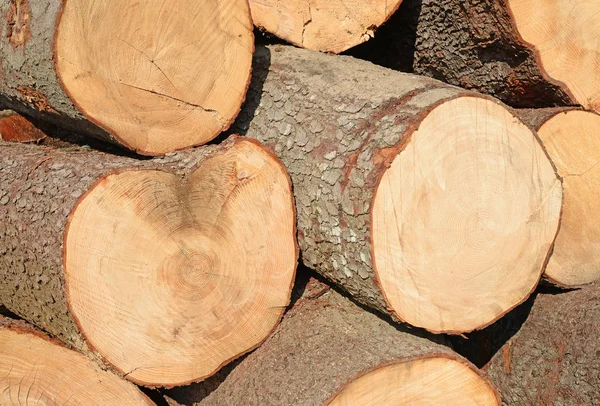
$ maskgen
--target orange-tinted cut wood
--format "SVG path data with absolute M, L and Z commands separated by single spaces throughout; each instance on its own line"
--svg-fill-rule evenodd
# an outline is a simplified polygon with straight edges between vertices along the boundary
M 600 33 L 600 3 L 596 1 L 582 0 L 507 0 L 516 28 L 522 39 L 535 50 L 540 65 L 547 78 L 563 87 L 578 103 L 587 108 L 600 111 L 600 45 L 597 40 Z
M 187 150 L 160 159 L 142 160 L 100 153 L 87 149 L 55 150 L 45 147 L 17 144 L 0 150 L 0 221 L 4 226 L 0 247 L 0 266 L 5 276 L 0 283 L 0 301 L 10 310 L 130 380 L 144 385 L 169 387 L 199 381 L 217 372 L 222 366 L 259 345 L 273 331 L 288 304 L 298 258 L 294 206 L 290 180 L 281 162 L 256 141 L 234 136 L 218 145 Z
M 338 53 L 368 40 L 374 36 L 376 29 L 384 23 L 397 9 L 403 0 L 280 0 L 249 0 L 255 25 L 266 30 L 291 43 L 309 49 L 334 53 Z
M 70 404 L 93 405 L 121 405 L 125 406 L 144 405 L 148 406 L 154 404 L 132 384 L 102 369 L 83 355 L 57 344 L 41 334 L 25 326 L 20 322 L 14 322 L 0 317 L 0 404 L 7 406 L 30 405 L 63 405 Z
M 544 123 L 537 132 L 563 180 L 564 186 L 564 203 L 560 230 L 551 256 L 544 274 L 552 281 L 564 286 L 577 286 L 594 282 L 600 278 L 600 200 L 598 196 L 600 192 L 600 116 L 592 112 L 574 110 L 557 114 Z
M 179 1 L 171 0 L 165 2 L 120 0 L 108 2 L 100 0 L 68 0 L 64 4 L 57 30 L 55 49 L 57 71 L 64 88 L 73 102 L 87 117 L 112 134 L 123 144 L 144 154 L 155 155 L 208 142 L 230 125 L 238 113 L 249 82 L 253 47 L 252 25 L 246 0 Z
M 11 142 L 38 142 L 46 138 L 46 134 L 36 127 L 29 121 L 15 112 L 8 110 L 0 111 L 0 140 Z

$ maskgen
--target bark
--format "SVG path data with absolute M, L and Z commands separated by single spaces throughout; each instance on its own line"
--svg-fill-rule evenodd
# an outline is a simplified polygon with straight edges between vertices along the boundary
M 497 387 L 505 405 L 592 405 L 600 402 L 600 353 L 596 342 L 600 332 L 600 285 L 591 285 L 582 289 L 564 293 L 540 294 L 536 297 L 531 313 L 521 328 L 492 359 L 487 369 L 491 380 Z
M 405 329 L 393 326 L 361 308 L 324 284 L 311 280 L 303 296 L 295 303 L 273 335 L 257 350 L 241 362 L 223 381 L 217 388 L 208 393 L 193 387 L 176 389 L 168 394 L 170 405 L 212 405 L 235 404 L 256 405 L 324 405 L 359 375 L 388 364 L 437 357 L 448 358 L 473 367 L 446 347 L 422 337 L 408 333 Z M 478 376 L 486 380 L 483 374 L 477 371 Z
M 462 95 L 464 91 L 427 78 L 399 74 L 347 57 L 335 58 L 281 46 L 257 48 L 253 69 L 255 77 L 250 87 L 247 102 L 233 128 L 272 148 L 286 166 L 292 178 L 298 213 L 298 236 L 303 263 L 341 286 L 358 300 L 382 312 L 388 310 L 372 269 L 370 241 L 368 235 L 370 224 L 370 207 L 380 174 L 387 164 L 385 152 L 402 141 L 406 132 L 420 119 L 419 115 L 441 101 Z M 337 70 L 343 67 L 348 76 L 340 75 Z
M 124 381 L 109 372 L 103 370 L 82 355 L 66 348 L 59 342 L 55 341 L 26 323 L 0 316 L 0 369 L 2 376 L 0 383 L 0 402 L 4 405 L 39 404 L 58 404 L 66 401 L 67 403 L 97 405 L 104 404 L 135 405 L 149 405 L 154 404 L 132 384 Z
M 198 161 L 216 148 L 214 147 L 194 153 L 188 152 L 163 159 L 140 161 L 127 157 L 109 155 L 78 147 L 59 149 L 2 143 L 0 147 L 1 168 L 0 185 L 1 224 L 0 267 L 4 273 L 4 279 L 0 287 L 0 302 L 11 311 L 69 345 L 79 350 L 85 350 L 86 346 L 69 312 L 65 295 L 62 257 L 63 237 L 68 218 L 80 197 L 98 180 L 115 170 L 132 168 L 189 171 L 188 163 Z
M 79 132 L 90 134 L 98 138 L 115 142 L 115 138 L 107 132 L 89 121 L 79 110 L 64 91 L 56 72 L 53 48 L 57 22 L 60 17 L 61 2 L 56 0 L 31 1 L 27 0 L 10 0 L 0 4 L 0 20 L 2 24 L 2 35 L 0 39 L 0 51 L 3 56 L 0 62 L 0 104 L 28 116 Z
M 424 117 L 440 103 L 463 96 L 484 97 L 428 78 L 394 72 L 348 57 L 333 57 L 283 46 L 257 48 L 254 64 L 254 77 L 247 100 L 234 129 L 271 147 L 287 166 L 293 180 L 298 214 L 298 237 L 304 263 L 342 287 L 360 302 L 399 319 L 382 294 L 373 266 L 371 236 L 371 204 L 382 174 Z M 436 333 L 440 329 L 424 327 Z
M 420 12 L 415 49 L 414 68 L 415 73 L 436 78 L 452 84 L 494 96 L 514 107 L 545 107 L 578 104 L 564 87 L 557 82 L 550 80 L 540 64 L 533 49 L 523 41 L 518 33 L 505 1 L 481 0 L 408 0 L 416 7 L 420 7 Z
M 196 268 L 219 273 L 222 263 L 255 277 L 251 287 L 230 288 L 233 295 L 237 292 L 241 310 L 246 309 L 241 305 L 252 298 L 261 301 L 261 305 L 252 307 L 253 318 L 265 331 L 250 328 L 245 333 L 243 328 L 248 322 L 247 315 L 234 313 L 238 307 L 220 309 L 218 300 L 213 306 L 222 317 L 230 317 L 227 325 L 238 326 L 242 336 L 248 333 L 248 347 L 239 352 L 244 353 L 259 344 L 274 327 L 288 302 L 297 258 L 297 249 L 294 242 L 293 208 L 289 180 L 281 163 L 254 141 L 247 141 L 238 137 L 232 137 L 219 145 L 190 150 L 151 160 L 138 160 L 127 157 L 106 154 L 79 147 L 57 149 L 21 144 L 0 143 L 0 268 L 4 274 L 0 287 L 0 302 L 9 310 L 70 346 L 82 352 L 130 379 L 148 386 L 168 386 L 174 383 L 159 380 L 154 382 L 144 381 L 141 375 L 156 368 L 144 365 L 158 360 L 130 358 L 126 355 L 114 356 L 130 344 L 136 348 L 144 348 L 140 341 L 164 345 L 164 334 L 169 335 L 170 346 L 185 354 L 186 343 L 212 339 L 224 328 L 217 322 L 219 330 L 206 335 L 193 328 L 195 321 L 204 316 L 187 314 L 186 304 L 193 303 L 208 295 L 219 280 L 215 275 L 208 282 L 202 272 L 194 273 Z M 193 230 L 181 237 L 184 241 L 181 256 L 178 251 L 154 258 L 152 253 L 146 253 L 147 264 L 125 259 L 120 262 L 118 253 L 101 251 L 89 232 L 99 234 L 100 230 L 83 229 L 71 239 L 74 248 L 68 251 L 67 230 L 74 229 L 77 210 L 86 206 L 86 197 L 93 186 L 104 185 L 109 175 L 124 174 L 129 170 L 153 169 L 175 175 L 185 190 L 194 188 L 183 181 L 187 179 L 201 179 L 197 185 L 209 185 L 214 194 L 203 206 L 212 207 L 218 214 L 201 213 L 214 222 L 225 221 L 229 209 L 225 208 L 225 203 L 232 203 L 229 197 L 239 182 L 254 182 L 237 191 L 236 195 L 253 193 L 255 200 L 263 202 L 262 190 L 256 193 L 252 191 L 257 185 L 253 179 L 262 179 L 269 182 L 273 196 L 280 195 L 281 186 L 286 191 L 285 202 L 277 201 L 277 208 L 267 212 L 269 217 L 277 220 L 273 228 L 269 228 L 273 222 L 258 213 L 248 216 L 241 211 L 239 221 L 251 227 L 253 217 L 277 236 L 285 229 L 287 234 L 281 238 L 276 254 L 262 253 L 277 264 L 249 261 L 230 264 L 223 250 L 234 251 L 239 258 L 246 255 L 226 244 L 237 242 L 229 241 L 221 234 L 215 235 L 215 247 L 207 248 L 205 252 L 191 244 L 189 249 L 185 244 L 186 235 L 191 242 L 208 227 L 204 223 L 195 229 L 193 224 L 185 223 L 188 213 L 181 206 L 186 204 L 160 200 L 162 189 L 149 182 L 145 188 L 156 187 L 156 195 L 149 197 L 160 203 L 150 214 L 156 219 L 163 214 L 169 224 L 176 224 L 178 209 L 182 214 L 184 223 L 179 226 L 179 231 Z M 94 257 L 99 249 L 99 262 L 114 261 L 114 265 L 98 269 L 99 274 L 104 272 L 103 280 L 113 280 L 108 275 L 114 266 L 125 275 L 128 269 L 156 279 L 155 284 L 169 287 L 163 295 L 152 296 L 159 304 L 162 300 L 169 301 L 169 309 L 176 309 L 159 329 L 146 331 L 135 328 L 136 333 L 120 338 L 118 343 L 108 344 L 111 329 L 127 328 L 127 324 L 116 320 L 129 320 L 132 326 L 143 325 L 154 316 L 135 310 L 141 301 L 134 297 L 126 300 L 128 308 L 121 309 L 109 294 L 104 296 L 98 292 L 107 291 L 118 294 L 112 285 L 99 286 L 86 308 L 85 287 L 73 293 L 80 279 L 94 278 L 93 274 L 84 277 L 85 271 L 76 267 L 77 263 L 70 265 L 70 290 L 67 294 L 65 273 L 68 265 L 78 259 L 66 259 L 82 256 L 76 248 Z M 218 359 L 224 354 L 240 348 L 238 341 L 213 356 L 206 354 L 205 368 L 218 368 L 241 354 L 229 354 L 230 359 Z M 186 382 L 196 381 L 205 377 L 196 375 L 201 370 L 196 366 L 191 370 L 185 369 L 182 361 L 177 365 L 167 366 L 174 370 L 163 374 L 170 379 L 179 379 L 174 371 L 185 371 Z M 231 175 L 231 163 L 220 161 L 223 168 L 214 169 L 211 158 L 231 157 L 225 153 L 230 150 L 241 151 L 236 164 L 241 172 L 236 175 L 235 166 Z M 92 317 L 96 324 L 91 326 L 86 313 L 95 315 L 102 301 L 108 301 L 107 308 L 112 308 L 112 323 Z M 277 282 L 256 273 L 254 267 L 277 267 Z M 261 289 L 260 279 L 269 280 L 268 299 L 255 293 Z M 101 325 L 105 326 L 100 330 L 109 330 L 107 338 L 94 330 Z M 211 167 L 207 170 L 195 171 L 204 162 Z M 116 237 L 120 234 L 116 223 L 110 223 Z M 255 249 L 253 244 L 248 243 L 238 250 Z M 133 218 L 145 214 L 134 210 L 130 212 Z M 141 201 L 135 203 L 146 208 L 153 205 Z M 195 355 L 188 355 L 187 360 L 205 353 L 197 350 Z M 277 171 L 282 173 L 266 179 L 264 174 L 271 175 Z M 244 153 L 252 160 L 242 165 L 245 157 Z M 128 229 L 126 235 L 134 235 L 136 230 Z M 139 251 L 139 241 L 130 249 Z M 273 200 L 269 199 L 263 203 L 266 208 Z M 202 196 L 197 192 L 193 198 L 200 200 Z M 102 336 L 102 346 L 98 345 L 98 336 Z M 202 319 L 203 325 L 211 325 L 208 320 Z M 132 290 L 143 283 L 139 281 L 136 285 L 131 285 Z M 110 196 L 101 195 L 101 200 L 108 200 Z M 261 172 L 267 168 L 277 168 L 273 171 Z M 208 376 L 216 370 L 204 370 Z M 93 248 L 86 252 L 86 242 Z M 84 269 L 96 266 L 97 260 Z M 166 206 L 166 214 L 158 210 Z M 161 236 L 167 245 L 168 237 Z M 187 198 L 177 195 L 182 202 Z M 159 264 L 151 263 L 153 257 Z M 158 274 L 152 273 L 157 266 Z M 182 304 L 178 310 L 175 304 Z M 237 276 L 230 272 L 229 277 Z M 131 191 L 135 195 L 142 193 Z
M 121 9 L 120 14 L 106 9 L 101 2 L 47 0 L 9 0 L 0 4 L 0 105 L 32 118 L 127 148 L 140 154 L 156 156 L 208 142 L 230 126 L 239 111 L 249 82 L 253 39 L 249 6 L 245 0 L 219 1 L 208 3 L 176 3 L 182 13 L 167 13 L 154 2 L 124 2 L 115 6 Z M 202 46 L 204 41 L 193 36 L 213 32 L 210 41 L 223 52 L 216 55 Z M 206 31 L 190 29 L 196 24 L 214 24 Z M 184 73 L 179 69 L 183 65 L 187 66 Z M 99 19 L 107 24 L 97 26 Z

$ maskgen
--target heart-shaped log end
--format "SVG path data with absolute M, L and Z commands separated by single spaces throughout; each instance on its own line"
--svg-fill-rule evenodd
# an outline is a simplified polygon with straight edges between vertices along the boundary
M 205 160 L 185 179 L 167 172 L 149 170 L 120 172 L 107 176 L 93 186 L 73 210 L 65 237 L 65 276 L 69 306 L 87 343 L 127 378 L 142 385 L 170 387 L 201 380 L 213 374 L 224 364 L 259 345 L 275 327 L 289 301 L 298 255 L 295 237 L 295 213 L 290 181 L 282 164 L 261 145 L 239 138 L 230 147 L 220 150 Z

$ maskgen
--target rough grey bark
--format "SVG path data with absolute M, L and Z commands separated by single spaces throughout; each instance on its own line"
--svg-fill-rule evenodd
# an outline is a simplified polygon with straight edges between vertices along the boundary
M 2 56 L 0 60 L 0 105 L 14 110 L 22 114 L 79 132 L 89 134 L 101 139 L 117 143 L 114 137 L 85 118 L 63 90 L 55 69 L 54 54 L 54 39 L 62 2 L 61 0 L 9 0 L 0 3 L 0 52 Z
M 491 380 L 497 387 L 505 405 L 594 405 L 600 403 L 600 348 L 598 344 L 600 333 L 600 285 L 596 284 L 582 289 L 558 294 L 539 294 L 536 298 L 531 313 L 521 328 L 494 357 L 489 364 L 488 371 Z
M 492 95 L 514 107 L 545 107 L 577 104 L 562 86 L 550 81 L 537 60 L 534 51 L 524 43 L 515 28 L 505 0 L 406 0 L 416 8 L 420 7 L 415 48 L 414 67 L 415 73 L 436 78 L 455 85 Z
M 323 405 L 359 374 L 392 362 L 400 362 L 407 359 L 435 356 L 446 357 L 469 364 L 446 347 L 389 324 L 371 313 L 365 311 L 325 285 L 312 280 L 313 286 L 295 303 L 273 335 L 258 349 L 239 364 L 216 389 L 207 395 L 204 391 L 196 392 L 193 387 L 175 389 L 169 395 L 171 405 L 221 405 L 236 404 L 268 406 L 273 405 Z
M 211 146 L 180 152 L 161 158 L 142 161 L 127 157 L 111 155 L 78 147 L 56 149 L 38 146 L 0 142 L 0 271 L 2 275 L 0 282 L 0 303 L 9 310 L 72 347 L 91 355 L 69 311 L 65 295 L 63 268 L 63 239 L 67 219 L 80 197 L 98 180 L 117 170 L 128 169 L 152 169 L 168 171 L 182 177 L 187 176 L 198 164 L 211 155 L 228 148 L 236 142 L 234 137 L 218 146 Z
M 304 263 L 342 287 L 360 302 L 396 317 L 386 304 L 373 269 L 370 229 L 371 225 L 370 211 L 372 200 L 382 174 L 402 148 L 412 132 L 431 109 L 441 102 L 465 95 L 484 97 L 431 79 L 392 71 L 346 56 L 331 56 L 280 45 L 257 48 L 253 67 L 254 77 L 248 93 L 246 104 L 233 128 L 271 147 L 287 167 L 293 181 L 298 217 L 298 238 Z

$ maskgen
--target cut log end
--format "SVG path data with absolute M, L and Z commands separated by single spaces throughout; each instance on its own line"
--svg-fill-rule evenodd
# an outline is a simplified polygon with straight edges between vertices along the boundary
M 370 0 L 359 2 L 344 0 L 313 0 L 309 1 L 301 0 L 282 1 L 274 0 L 250 0 L 254 23 L 260 27 L 295 45 L 322 52 L 339 53 L 364 42 L 373 37 L 376 29 L 381 26 L 398 8 L 403 0 Z
M 592 1 L 583 1 L 573 2 L 566 0 L 507 0 L 516 28 L 523 40 L 534 48 L 541 66 L 549 80 L 562 86 L 576 102 L 587 108 L 600 111 L 600 71 L 597 67 L 600 62 L 600 50 L 597 44 L 597 38 L 600 33 L 600 3 Z
M 260 344 L 278 323 L 289 300 L 297 259 L 291 185 L 284 168 L 268 151 L 254 142 L 238 139 L 232 147 L 207 159 L 185 180 L 171 174 L 158 171 L 128 171 L 110 175 L 95 184 L 74 208 L 65 237 L 65 273 L 68 303 L 83 335 L 91 346 L 128 379 L 143 385 L 171 387 L 200 380 L 213 374 L 224 364 Z
M 44 404 L 52 405 L 67 404 L 103 405 L 149 405 L 153 403 L 133 385 L 108 372 L 102 370 L 94 363 L 82 355 L 59 345 L 20 325 L 15 325 L 3 318 L 0 323 L 0 405 Z
M 467 404 L 496 406 L 500 404 L 499 396 L 487 379 L 482 378 L 480 374 L 464 363 L 445 356 L 432 356 L 424 358 L 410 360 L 381 367 L 361 376 L 350 383 L 339 392 L 327 405 L 332 406 L 361 405 L 389 405 L 393 404 L 404 405 L 431 405 L 435 404 L 454 405 L 463 405 Z
M 460 97 L 440 104 L 428 113 L 401 152 L 394 151 L 381 159 L 391 163 L 382 176 L 373 203 L 372 249 L 376 275 L 389 305 L 400 319 L 433 332 L 458 333 L 483 328 L 525 300 L 538 283 L 546 258 L 557 233 L 562 201 L 562 188 L 555 171 L 532 131 L 504 108 L 491 100 L 477 97 Z
M 600 201 L 596 193 L 600 185 L 600 137 L 600 116 L 591 112 L 575 110 L 557 114 L 541 125 L 538 134 L 555 164 L 559 175 L 563 177 L 564 191 L 564 204 L 560 230 L 545 272 L 548 279 L 560 285 L 572 287 L 592 283 L 600 278 L 600 223 L 593 220 L 600 209 Z
M 4 110 L 0 112 L 0 140 L 10 142 L 34 143 L 39 142 L 46 138 L 46 134 L 37 128 L 29 121 L 25 118 L 12 110 Z
M 65 91 L 85 116 L 113 135 L 122 144 L 143 154 L 156 155 L 208 142 L 229 126 L 238 113 L 249 83 L 253 48 L 252 24 L 248 4 L 243 0 L 222 0 L 207 2 L 170 0 L 166 2 L 121 0 L 114 2 L 79 0 L 70 0 L 64 4 L 57 31 L 55 43 L 56 69 Z

